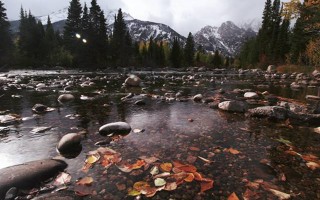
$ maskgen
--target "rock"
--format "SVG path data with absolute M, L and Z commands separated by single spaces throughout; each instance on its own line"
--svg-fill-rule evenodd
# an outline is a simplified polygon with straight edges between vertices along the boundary
M 252 108 L 254 109 L 249 109 L 247 113 L 247 116 L 252 117 L 265 118 L 279 120 L 284 120 L 288 118 L 289 114 L 290 111 L 287 109 L 283 107 L 277 106 L 261 106 L 263 107 Z
M 202 94 L 198 94 L 193 97 L 193 101 L 198 102 L 200 102 L 203 98 Z
M 267 69 L 267 72 L 270 73 L 275 73 L 276 71 L 276 66 L 274 65 L 269 65 Z
M 9 114 L 5 115 L 0 115 L 0 125 L 6 125 L 13 124 L 17 122 L 21 121 L 21 117 L 19 115 L 13 114 Z M 2 128 L 3 132 L 5 129 L 6 128 Z
M 5 200 L 13 200 L 17 197 L 18 193 L 18 189 L 15 187 L 13 187 L 11 188 L 7 191 L 5 196 Z
M 248 104 L 246 102 L 242 101 L 237 101 L 231 100 L 233 101 L 224 101 L 218 104 L 219 109 L 226 111 L 233 112 L 242 112 L 240 113 L 246 112 L 246 111 L 248 108 Z
M 61 160 L 49 159 L 42 160 L 33 161 L 22 164 L 0 169 L 1 178 L 0 181 L 0 199 L 4 199 L 6 194 L 8 190 L 14 187 L 21 189 L 30 189 L 34 187 L 38 186 L 43 182 L 50 178 L 55 176 L 59 172 L 64 170 L 68 166 L 65 162 Z
M 310 95 L 306 95 L 306 99 L 309 100 L 313 100 L 320 101 L 320 96 Z
M 37 113 L 42 113 L 46 112 L 48 107 L 46 105 L 40 104 L 35 104 L 32 108 L 33 111 Z
M 124 122 L 113 122 L 115 123 L 111 123 L 101 126 L 99 129 L 99 133 L 104 136 L 111 134 L 111 133 L 116 134 L 125 135 L 131 132 L 131 127 L 128 123 Z
M 57 146 L 57 149 L 60 154 L 67 158 L 73 158 L 75 157 L 81 152 L 82 148 L 81 142 L 82 138 L 82 137 L 80 134 L 76 133 L 68 133 L 61 138 Z
M 62 103 L 70 102 L 74 100 L 76 98 L 71 94 L 63 94 L 59 96 L 58 99 L 59 102 Z
M 126 79 L 124 84 L 127 86 L 137 87 L 140 86 L 141 82 L 141 80 L 138 76 L 134 75 L 131 75 Z
M 76 195 L 74 191 L 70 191 L 66 190 L 68 191 L 61 191 L 57 193 L 53 193 L 43 194 L 38 196 L 32 199 L 35 200 L 79 200 L 84 199 L 81 197 Z M 94 197 L 90 197 L 90 199 L 95 199 Z
M 255 98 L 259 98 L 259 95 L 257 93 L 253 92 L 246 92 L 244 95 L 245 98 L 250 98 L 251 99 Z

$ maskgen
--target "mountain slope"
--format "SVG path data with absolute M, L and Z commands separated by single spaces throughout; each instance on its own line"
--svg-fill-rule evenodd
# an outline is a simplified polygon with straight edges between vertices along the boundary
M 203 46 L 204 49 L 208 51 L 213 51 L 217 50 L 225 55 L 234 56 L 240 49 L 242 45 L 247 39 L 255 36 L 257 33 L 250 28 L 248 29 L 241 28 L 237 26 L 231 21 L 226 22 L 221 24 L 221 26 L 219 27 L 206 26 L 196 33 L 194 37 L 196 43 Z

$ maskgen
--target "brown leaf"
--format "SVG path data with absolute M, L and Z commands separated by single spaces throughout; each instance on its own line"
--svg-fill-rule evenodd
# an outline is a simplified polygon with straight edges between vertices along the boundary
M 187 164 L 189 165 L 185 165 L 178 167 L 180 170 L 187 172 L 192 172 L 190 173 L 195 172 L 197 171 L 197 170 L 195 166 L 191 165 Z
M 228 198 L 228 200 L 239 200 L 239 199 L 235 192 L 233 192 Z
M 194 179 L 198 181 L 202 181 L 203 178 L 201 174 L 197 172 L 193 172 L 194 176 Z
M 163 163 L 161 164 L 160 165 L 160 169 L 165 172 L 170 172 L 171 171 L 173 166 L 172 165 L 171 163 Z
M 82 178 L 75 183 L 78 185 L 91 185 L 93 182 L 93 178 L 91 177 L 86 177 Z
M 316 170 L 314 169 L 320 168 L 320 165 L 318 163 L 314 162 L 307 162 L 306 164 L 308 168 L 312 169 L 310 170 Z
M 61 172 L 56 178 L 53 184 L 53 185 L 57 186 L 62 185 L 66 185 L 70 183 L 71 179 L 71 175 L 67 173 L 63 172 Z
M 155 175 L 156 176 L 153 176 L 154 179 L 158 178 L 162 178 L 171 176 L 173 175 L 168 172 L 163 172 L 163 173 Z
M 139 169 L 143 166 L 145 165 L 145 161 L 143 160 L 137 160 L 136 163 L 135 163 L 130 166 L 132 170 L 133 169 Z
M 187 173 L 187 177 L 183 180 L 187 182 L 192 182 L 193 181 L 195 177 L 193 173 Z
M 243 195 L 243 199 L 245 200 L 249 200 L 260 199 L 260 195 L 259 197 L 256 192 L 251 191 L 250 189 L 246 189 L 245 193 Z
M 170 182 L 172 183 L 167 183 L 164 189 L 164 190 L 168 191 L 172 191 L 176 189 L 177 189 L 177 183 L 175 182 Z
M 151 164 L 159 160 L 158 158 L 153 156 L 151 157 L 141 156 L 142 157 L 138 157 L 146 162 L 146 163 Z
M 134 183 L 133 188 L 138 191 L 140 191 L 145 188 L 147 187 L 151 187 L 150 186 L 147 182 L 143 181 L 139 181 L 139 182 Z
M 156 194 L 157 190 L 157 188 L 148 186 L 148 187 L 143 188 L 140 192 L 142 193 L 140 194 L 143 194 L 147 197 L 152 197 Z
M 75 194 L 79 196 L 85 196 L 93 194 L 94 191 L 93 188 L 87 185 L 77 185 L 77 183 L 74 187 Z
M 213 188 L 213 183 L 215 182 L 211 179 L 207 178 L 202 178 L 201 182 L 200 183 L 201 188 L 201 192 L 205 192 L 205 191 Z
M 240 153 L 241 152 L 237 150 L 232 148 L 229 148 L 228 151 L 229 152 L 232 154 L 236 155 Z

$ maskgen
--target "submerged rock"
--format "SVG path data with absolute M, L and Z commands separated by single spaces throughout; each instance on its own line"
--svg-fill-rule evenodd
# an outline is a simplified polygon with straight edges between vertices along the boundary
M 76 133 L 68 133 L 61 138 L 57 146 L 57 149 L 59 153 L 63 156 L 67 158 L 73 158 L 75 157 L 81 152 L 82 148 L 81 142 L 82 138 L 82 137 L 80 134 Z
M 248 116 L 252 117 L 265 118 L 279 120 L 283 120 L 287 119 L 290 111 L 287 109 L 283 107 L 277 106 L 261 106 L 263 107 L 259 107 L 251 109 L 248 110 L 247 115 Z
M 59 102 L 62 103 L 70 102 L 74 100 L 76 98 L 71 94 L 63 94 L 59 96 L 58 99 Z
M 226 101 L 222 102 L 218 104 L 218 108 L 225 111 L 234 112 L 238 112 L 242 113 L 247 111 L 246 110 L 248 109 L 248 104 L 246 102 L 242 101 Z
M 22 164 L 0 169 L 1 178 L 0 179 L 0 199 L 4 199 L 6 194 L 8 190 L 14 187 L 21 189 L 30 189 L 37 186 L 42 182 L 54 176 L 59 172 L 64 170 L 68 166 L 65 162 L 61 160 L 49 159 L 42 160 L 33 161 Z
M 124 81 L 125 86 L 138 87 L 140 86 L 141 82 L 141 80 L 138 76 L 134 75 L 130 75 L 125 81 L 125 83 Z
M 6 125 L 13 124 L 17 122 L 21 121 L 21 117 L 19 115 L 13 114 L 9 114 L 5 115 L 0 115 L 0 125 Z M 2 130 L 5 130 L 5 128 L 2 128 Z
M 131 129 L 131 127 L 128 123 L 124 122 L 113 122 L 115 123 L 111 123 L 101 126 L 99 129 L 99 133 L 104 136 L 114 133 L 112 134 L 118 134 L 125 135 L 130 133 Z
M 47 112 L 55 110 L 53 109 L 55 108 L 51 108 L 45 105 L 41 104 L 35 104 L 32 108 L 32 109 L 35 113 L 39 113 L 38 114 Z
M 202 94 L 198 94 L 193 97 L 193 101 L 198 102 L 199 102 L 203 99 L 203 95 Z

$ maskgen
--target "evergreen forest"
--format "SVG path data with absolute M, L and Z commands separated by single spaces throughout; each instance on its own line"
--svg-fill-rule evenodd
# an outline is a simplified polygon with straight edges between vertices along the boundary
M 118 68 L 131 66 L 160 68 L 167 67 L 183 68 L 191 66 L 205 66 L 215 68 L 239 67 L 244 68 L 264 68 L 270 64 L 283 65 L 320 66 L 320 0 L 306 0 L 302 3 L 298 0 L 292 0 L 286 3 L 282 3 L 278 0 L 266 0 L 262 20 L 262 25 L 256 37 L 248 39 L 237 56 L 234 58 L 222 55 L 218 50 L 214 52 L 207 52 L 200 46 L 195 43 L 191 32 L 185 42 L 175 38 L 171 41 L 158 41 L 151 37 L 148 41 L 133 41 L 126 25 L 121 8 L 114 17 L 113 31 L 108 31 L 107 21 L 104 12 L 95 0 L 91 1 L 90 5 L 81 5 L 80 0 L 71 0 L 68 9 L 68 16 L 63 32 L 54 31 L 49 15 L 45 26 L 30 11 L 26 11 L 21 6 L 19 32 L 15 34 L 10 33 L 10 24 L 7 17 L 4 3 L 0 0 L 0 68 L 38 68 L 49 69 L 55 67 L 92 69 L 101 68 Z

